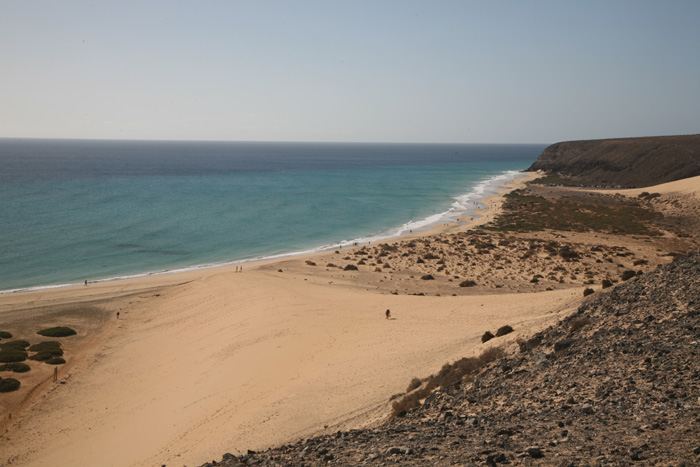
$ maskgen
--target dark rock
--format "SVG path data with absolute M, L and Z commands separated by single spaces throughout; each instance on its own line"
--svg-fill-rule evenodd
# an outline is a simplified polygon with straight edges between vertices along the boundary
M 568 338 L 570 339 L 564 339 L 559 341 L 554 344 L 554 350 L 558 352 L 567 349 L 573 345 L 577 342 L 576 339 L 572 339 Z
M 505 326 L 500 327 L 497 331 L 495 336 L 498 337 L 508 334 L 512 332 L 513 332 L 513 328 L 509 325 L 505 325 Z

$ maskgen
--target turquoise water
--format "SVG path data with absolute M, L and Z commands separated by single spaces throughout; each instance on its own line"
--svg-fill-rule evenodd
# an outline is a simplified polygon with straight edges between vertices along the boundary
M 140 142 L 0 139 L 0 219 L 0 291 L 60 285 L 234 262 L 241 262 L 359 242 L 379 240 L 450 220 L 474 208 L 474 202 L 503 180 L 528 167 L 544 149 L 544 145 L 471 145 Z

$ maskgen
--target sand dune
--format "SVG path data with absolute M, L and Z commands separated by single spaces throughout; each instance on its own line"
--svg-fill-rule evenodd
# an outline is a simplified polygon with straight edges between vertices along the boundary
M 133 301 L 108 328 L 90 358 L 75 368 L 65 385 L 60 385 L 16 419 L 8 440 L 3 440 L 5 459 L 16 456 L 20 465 L 192 465 L 219 457 L 222 452 L 260 448 L 315 433 L 327 425 L 329 430 L 368 423 L 385 416 L 389 396 L 404 389 L 411 377 L 438 369 L 443 362 L 477 352 L 480 334 L 508 323 L 518 330 L 510 339 L 558 318 L 553 309 L 565 310 L 580 295 L 571 291 L 537 295 L 524 302 L 519 296 L 463 297 L 417 297 L 370 294 L 329 286 L 297 283 L 292 277 L 253 269 L 244 273 L 216 272 L 189 283 L 168 288 Z M 384 320 L 384 309 L 391 308 L 394 319 Z

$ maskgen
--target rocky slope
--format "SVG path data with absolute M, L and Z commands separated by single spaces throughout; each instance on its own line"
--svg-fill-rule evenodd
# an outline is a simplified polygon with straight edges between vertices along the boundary
M 582 184 L 638 187 L 649 186 L 700 175 L 700 134 L 686 136 L 672 136 L 561 142 L 547 147 L 537 160 L 528 170 L 533 171 L 540 170 L 552 174 L 558 174 Z
M 223 459 L 203 466 L 275 465 L 304 466 L 331 465 L 460 465 L 464 466 L 531 465 L 573 466 L 623 465 L 686 466 L 700 465 L 700 287 L 700 252 L 696 252 L 605 291 L 592 295 L 574 315 L 521 343 L 519 349 L 506 349 L 510 355 L 486 367 L 473 382 L 464 382 L 435 390 L 422 405 L 374 429 L 353 430 L 301 441 L 262 452 L 224 455 Z

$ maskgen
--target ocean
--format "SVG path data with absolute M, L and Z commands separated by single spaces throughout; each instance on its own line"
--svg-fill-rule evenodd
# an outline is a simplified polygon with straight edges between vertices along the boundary
M 452 220 L 476 208 L 475 202 L 494 190 L 502 180 L 512 178 L 533 163 L 546 145 L 404 144 L 125 141 L 0 139 L 0 291 L 7 291 L 59 286 L 225 264 L 235 264 L 391 238 Z

